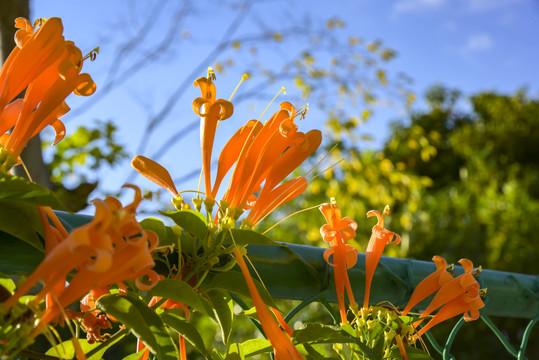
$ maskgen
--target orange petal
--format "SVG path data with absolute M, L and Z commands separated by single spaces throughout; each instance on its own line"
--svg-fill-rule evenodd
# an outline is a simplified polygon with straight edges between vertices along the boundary
M 140 155 L 136 155 L 133 159 L 131 163 L 132 167 L 144 176 L 158 185 L 164 188 L 169 191 L 175 198 L 178 194 L 178 192 L 169 173 L 166 169 L 156 162 L 150 159 Z
M 437 270 L 423 279 L 416 287 L 407 305 L 403 311 L 403 315 L 407 315 L 410 310 L 419 303 L 426 298 L 435 292 L 441 287 L 442 283 L 452 279 L 452 276 L 446 271 L 447 267 L 447 261 L 442 257 L 438 256 L 434 256 L 433 260 L 436 266 Z

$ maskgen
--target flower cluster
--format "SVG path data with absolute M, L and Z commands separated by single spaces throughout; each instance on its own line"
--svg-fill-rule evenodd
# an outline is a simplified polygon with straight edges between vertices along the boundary
M 203 171 L 206 197 L 205 202 L 207 208 L 211 213 L 221 182 L 234 166 L 228 187 L 220 203 L 220 211 L 216 217 L 224 220 L 231 219 L 236 222 L 245 210 L 251 210 L 243 220 L 243 227 L 251 228 L 273 210 L 301 194 L 307 187 L 307 181 L 302 175 L 281 184 L 284 179 L 291 173 L 320 146 L 322 138 L 320 130 L 312 130 L 306 133 L 300 132 L 294 121 L 298 116 L 305 116 L 305 111 L 297 113 L 293 105 L 287 102 L 281 103 L 280 109 L 263 124 L 257 120 L 250 120 L 238 129 L 221 151 L 218 162 L 217 174 L 212 186 L 210 166 L 216 129 L 219 122 L 230 117 L 233 112 L 233 106 L 231 102 L 221 99 L 216 99 L 216 89 L 211 76 L 198 78 L 194 83 L 201 91 L 202 96 L 194 100 L 193 109 L 201 119 L 200 128 Z M 174 196 L 178 196 L 178 192 L 167 170 L 152 160 L 141 156 L 135 156 L 131 165 L 144 176 L 171 192 Z
M 68 235 L 61 226 L 54 228 L 46 224 L 46 234 L 65 234 L 65 238 L 47 237 L 48 249 L 44 259 L 35 270 L 17 290 L 1 305 L 7 311 L 40 280 L 44 280 L 44 286 L 34 299 L 38 302 L 46 297 L 51 296 L 51 302 L 41 317 L 41 322 L 45 324 L 55 320 L 62 310 L 79 299 L 91 290 L 107 287 L 113 284 L 123 287 L 126 280 L 136 280 L 137 287 L 146 290 L 158 281 L 158 275 L 152 270 L 154 263 L 151 252 L 157 247 L 158 239 L 154 232 L 143 230 L 135 218 L 136 209 L 141 200 L 140 189 L 131 185 L 125 185 L 135 190 L 135 200 L 125 207 L 116 199 L 110 196 L 103 200 L 94 200 L 96 211 L 94 219 L 89 223 L 74 230 Z M 76 272 L 65 287 L 67 277 L 74 269 Z M 140 277 L 148 277 L 150 284 L 143 282 Z
M 96 86 L 89 74 L 80 73 L 84 59 L 80 50 L 73 42 L 64 39 L 62 22 L 58 17 L 39 21 L 35 27 L 26 19 L 17 17 L 15 24 L 18 30 L 15 35 L 16 46 L 6 60 L 0 72 L 0 170 L 6 172 L 17 163 L 20 154 L 28 141 L 48 125 L 52 126 L 56 133 L 55 144 L 65 136 L 65 128 L 59 118 L 70 110 L 64 100 L 71 93 L 84 96 L 94 93 Z M 26 89 L 24 99 L 13 99 Z
M 407 315 L 411 309 L 429 296 L 436 292 L 436 294 L 426 309 L 422 312 L 418 321 L 414 322 L 414 326 L 417 326 L 434 311 L 439 310 L 430 321 L 418 331 L 417 335 L 420 336 L 433 326 L 443 321 L 464 313 L 464 318 L 467 322 L 478 319 L 479 315 L 479 309 L 485 306 L 480 294 L 480 286 L 475 278 L 473 263 L 467 259 L 462 259 L 458 261 L 464 267 L 464 273 L 454 278 L 447 270 L 447 263 L 445 259 L 438 256 L 434 256 L 433 260 L 436 265 L 437 270 L 432 274 L 423 279 L 417 286 L 402 315 Z

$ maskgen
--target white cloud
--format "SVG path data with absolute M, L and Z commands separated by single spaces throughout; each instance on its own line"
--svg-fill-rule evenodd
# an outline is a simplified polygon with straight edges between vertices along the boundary
M 483 52 L 490 50 L 493 47 L 494 43 L 490 35 L 486 34 L 477 34 L 468 38 L 462 50 L 464 54 L 468 54 L 472 53 Z
M 445 3 L 445 0 L 401 0 L 396 3 L 393 8 L 393 14 L 414 13 L 418 13 L 439 8 Z

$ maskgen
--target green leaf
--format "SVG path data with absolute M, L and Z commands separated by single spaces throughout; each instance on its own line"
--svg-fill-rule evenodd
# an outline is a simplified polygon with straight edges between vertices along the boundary
M 153 231 L 159 238 L 159 246 L 163 246 L 176 245 L 176 237 L 174 233 L 170 227 L 165 226 L 163 222 L 159 219 L 151 217 L 141 220 L 140 224 L 142 227 L 144 229 Z
M 294 331 L 292 338 L 293 344 L 308 344 L 341 343 L 353 343 L 358 346 L 359 350 L 365 355 L 367 359 L 374 360 L 382 359 L 378 356 L 377 356 L 375 351 L 364 344 L 357 338 L 349 334 L 338 326 L 330 325 L 325 325 L 317 323 L 306 323 L 302 328 Z
M 16 286 L 16 285 L 12 279 L 8 278 L 0 278 L 0 286 L 4 287 L 6 290 L 13 294 L 15 290 Z
M 287 246 L 275 242 L 271 240 L 265 236 L 252 230 L 236 229 L 232 229 L 229 231 L 221 231 L 217 236 L 217 240 L 222 242 L 223 245 L 231 245 L 235 244 L 239 246 L 246 245 L 262 245 L 283 246 Z
M 75 353 L 73 343 L 71 340 L 68 340 L 56 346 L 49 349 L 46 353 L 46 355 L 55 356 L 62 358 L 71 359 L 75 357 Z M 104 347 L 91 356 L 86 359 L 88 360 L 101 360 L 105 351 L 109 349 L 113 345 L 122 339 L 125 336 L 121 336 L 112 341 L 108 341 Z M 84 353 L 86 354 L 90 351 L 103 344 L 97 342 L 92 344 L 88 343 L 88 339 L 79 339 L 79 343 Z
M 410 360 L 435 360 L 429 354 L 422 350 L 421 349 L 410 346 L 405 346 L 405 350 L 408 358 Z M 403 359 L 399 349 L 396 347 L 391 350 L 390 356 L 399 359 Z
M 243 348 L 241 344 L 236 343 L 229 345 L 228 351 L 226 355 L 225 360 L 242 360 L 245 358 Z
M 308 343 L 354 343 L 356 339 L 338 326 L 330 325 L 324 325 L 317 323 L 305 323 L 303 327 L 294 331 L 292 339 L 295 344 Z
M 49 206 L 56 209 L 67 210 L 49 189 L 20 177 L 13 176 L 5 173 L 0 173 L 0 200 L 5 201 L 10 201 L 22 202 L 35 205 Z
M 273 352 L 273 348 L 271 344 L 268 340 L 264 339 L 251 339 L 241 343 L 245 357 L 248 357 L 261 354 Z
M 44 248 L 39 238 L 38 233 L 42 233 L 42 225 L 35 205 L 24 203 L 26 202 L 4 201 L 0 201 L 0 217 L 1 221 L 0 230 L 9 234 L 25 242 L 40 251 L 44 253 Z
M 213 311 L 208 301 L 193 289 L 190 285 L 183 281 L 179 280 L 168 279 L 159 281 L 149 292 L 152 296 L 157 296 L 173 300 L 205 313 L 208 315 L 213 316 Z
M 200 239 L 205 239 L 208 234 L 208 227 L 206 219 L 202 214 L 196 211 L 192 210 L 182 210 L 178 211 L 159 211 L 161 214 L 170 218 L 178 225 L 184 229 L 188 232 L 196 236 Z
M 224 356 L 220 354 L 218 350 L 214 348 L 211 354 L 211 360 L 224 360 Z
M 3 272 L 11 274 L 17 273 L 28 274 L 32 272 L 44 258 L 44 253 L 25 242 L 21 241 L 9 234 L 0 231 L 0 272 Z
M 54 356 L 65 359 L 71 359 L 75 357 L 75 351 L 74 346 L 72 340 L 68 340 L 61 343 L 56 346 L 49 349 L 45 354 L 46 355 Z M 100 343 L 89 344 L 87 339 L 79 339 L 80 346 L 85 354 L 100 345 Z M 90 358 L 93 359 L 100 359 L 102 357 L 96 358 L 95 355 Z M 104 349 L 102 353 L 100 350 L 101 356 L 106 349 Z
M 320 360 L 325 360 L 330 359 L 332 358 L 327 356 L 327 352 L 322 344 L 316 344 L 310 345 L 305 343 L 301 345 L 305 350 L 309 356 L 309 359 Z
M 200 334 L 196 328 L 190 323 L 182 318 L 182 316 L 178 313 L 179 309 L 171 309 L 169 310 L 165 310 L 161 315 L 162 320 L 180 334 L 190 343 L 195 347 L 195 349 L 201 353 L 207 358 L 208 354 L 203 340 Z
M 249 290 L 242 273 L 233 271 L 227 271 L 215 275 L 205 290 L 215 289 L 219 289 L 233 292 L 239 295 L 251 298 Z M 262 299 L 266 305 L 277 308 L 272 298 L 266 289 L 257 279 L 253 278 L 255 284 Z
M 123 360 L 139 360 L 143 354 L 143 353 L 148 349 L 144 348 L 142 350 L 137 353 L 134 353 L 127 356 L 122 359 Z
M 224 292 L 216 290 L 207 291 L 207 295 L 212 306 L 218 322 L 220 326 L 222 334 L 223 341 L 226 345 L 228 341 L 231 334 L 232 327 L 233 313 L 233 306 L 232 299 Z
M 97 307 L 106 313 L 112 315 L 128 328 L 129 328 L 134 335 L 141 339 L 144 343 L 157 358 L 161 360 L 177 360 L 179 355 L 172 339 L 160 317 L 142 301 L 128 296 L 122 296 L 115 294 L 101 296 L 97 303 Z

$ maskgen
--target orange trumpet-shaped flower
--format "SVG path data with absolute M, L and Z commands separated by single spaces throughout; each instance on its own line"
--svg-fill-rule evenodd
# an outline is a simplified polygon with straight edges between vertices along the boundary
M 473 269 L 473 265 L 471 261 L 467 259 L 462 259 L 458 262 L 464 267 L 465 272 L 461 275 L 444 283 L 438 291 L 427 308 L 420 316 L 422 318 L 426 317 L 436 309 L 441 308 L 432 319 L 422 328 L 417 333 L 418 337 L 422 335 L 433 326 L 441 322 L 450 318 L 464 313 L 464 318 L 466 322 L 476 320 L 479 316 L 479 309 L 485 306 L 480 296 L 479 290 L 480 286 L 472 273 Z M 423 321 L 419 320 L 413 324 L 416 326 Z
M 289 360 L 304 359 L 281 328 L 268 308 L 264 303 L 256 287 L 241 253 L 240 249 L 236 246 L 234 249 L 234 255 L 246 281 L 261 325 L 267 338 L 273 346 L 276 360 Z
M 484 303 L 480 296 L 479 289 L 479 285 L 467 287 L 466 292 L 444 304 L 440 310 L 436 314 L 425 326 L 418 331 L 417 336 L 421 336 L 433 326 L 441 322 L 464 313 L 464 320 L 467 322 L 479 319 L 479 309 L 484 308 Z
M 46 283 L 36 297 L 36 302 L 53 293 L 53 305 L 46 309 L 42 318 L 43 323 L 50 322 L 66 307 L 84 295 L 91 289 L 106 287 L 130 279 L 137 279 L 137 284 L 141 288 L 146 289 L 150 286 L 143 283 L 137 278 L 147 276 L 153 285 L 157 280 L 157 274 L 152 270 L 154 263 L 151 253 L 157 245 L 158 239 L 153 232 L 142 229 L 135 218 L 136 207 L 141 200 L 140 189 L 131 185 L 125 185 L 135 189 L 135 200 L 124 208 L 116 198 L 109 197 L 104 200 L 95 200 L 96 212 L 93 221 L 74 230 L 64 239 L 56 244 L 36 269 L 16 291 L 16 292 L 1 305 L 8 310 L 41 279 Z M 58 285 L 65 284 L 67 274 L 75 269 L 78 270 L 66 287 Z
M 88 74 L 80 74 L 83 58 L 79 49 L 71 42 L 63 39 L 61 19 L 55 18 L 47 19 L 35 32 L 27 19 L 18 18 L 16 22 L 17 27 L 22 28 L 16 34 L 15 38 L 18 46 L 12 52 L 4 65 L 0 74 L 0 143 L 2 147 L 0 160 L 5 172 L 14 165 L 27 142 L 49 124 L 56 132 L 55 144 L 65 136 L 65 128 L 63 124 L 58 118 L 67 112 L 69 108 L 63 100 L 72 92 L 78 95 L 91 95 L 95 90 L 95 84 Z M 23 100 L 10 101 L 27 86 L 26 92 Z M 12 133 L 8 135 L 7 131 L 13 127 Z
M 321 204 L 320 209 L 328 224 L 322 226 L 320 230 L 323 240 L 330 243 L 331 249 L 324 251 L 324 258 L 327 263 L 333 267 L 335 285 L 342 323 L 347 324 L 346 310 L 344 298 L 345 288 L 348 295 L 350 305 L 353 309 L 357 309 L 357 305 L 354 298 L 347 271 L 350 268 L 354 266 L 357 261 L 357 250 L 345 242 L 354 238 L 356 234 L 357 223 L 348 217 L 342 218 L 340 208 L 336 205 L 336 201 L 333 197 L 330 203 Z M 333 262 L 329 261 L 331 256 L 333 256 Z
M 374 273 L 382 254 L 386 244 L 391 244 L 396 245 L 400 243 L 401 239 L 399 235 L 384 228 L 384 217 L 389 214 L 389 208 L 387 205 L 382 214 L 375 210 L 367 211 L 367 217 L 376 216 L 378 221 L 376 225 L 373 227 L 371 237 L 369 241 L 366 253 L 366 277 L 365 294 L 363 308 L 368 308 L 369 306 L 370 289 Z
M 452 280 L 453 276 L 447 271 L 447 261 L 442 257 L 434 255 L 433 260 L 436 266 L 436 271 L 425 278 L 417 285 L 407 305 L 403 311 L 403 315 L 407 315 L 410 310 L 419 303 L 432 294 L 441 288 L 442 285 Z
M 63 29 L 61 19 L 57 18 L 49 18 L 40 26 L 35 30 L 29 21 L 23 18 L 17 18 L 15 21 L 15 27 L 19 29 L 15 35 L 16 46 L 4 63 L 0 72 L 0 111 L 4 109 L 8 103 L 26 88 L 34 79 L 57 59 L 63 53 L 64 39 L 62 35 Z M 0 132 L 2 133 L 8 130 L 3 125 L 2 117 L 0 117 Z
M 192 106 L 195 113 L 201 117 L 200 133 L 203 169 L 204 174 L 206 198 L 208 200 L 212 199 L 211 178 L 210 165 L 213 146 L 217 125 L 219 121 L 229 118 L 233 112 L 233 106 L 231 102 L 221 99 L 216 99 L 216 88 L 210 76 L 197 79 L 193 84 L 200 88 L 202 96 L 194 100 Z

